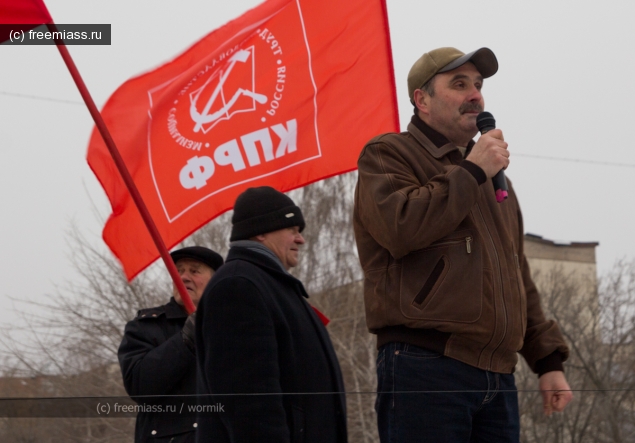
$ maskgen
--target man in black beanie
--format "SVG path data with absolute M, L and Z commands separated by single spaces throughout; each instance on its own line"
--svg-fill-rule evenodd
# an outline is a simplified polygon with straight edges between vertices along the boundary
M 305 226 L 302 212 L 289 197 L 270 187 L 248 188 L 237 198 L 234 209 L 230 248 L 226 263 L 210 282 L 203 295 L 197 311 L 196 334 L 199 406 L 197 442 L 225 442 L 238 443 L 269 442 L 342 443 L 347 441 L 344 389 L 340 368 L 326 329 L 307 301 L 308 296 L 301 282 L 287 271 L 298 264 L 299 248 L 305 243 L 301 233 Z
M 138 413 L 135 430 L 135 443 L 167 441 L 174 443 L 189 443 L 194 441 L 197 424 L 194 415 L 160 412 L 159 408 L 173 407 L 184 399 L 176 400 L 174 396 L 194 395 L 196 391 L 196 365 L 194 339 L 194 314 L 188 317 L 178 290 L 173 285 L 173 296 L 168 303 L 161 306 L 140 310 L 135 318 L 127 323 L 118 354 L 124 385 L 128 394 L 144 408 Z M 193 303 L 197 305 L 207 284 L 216 270 L 224 263 L 221 255 L 210 249 L 198 245 L 172 251 L 171 256 Z

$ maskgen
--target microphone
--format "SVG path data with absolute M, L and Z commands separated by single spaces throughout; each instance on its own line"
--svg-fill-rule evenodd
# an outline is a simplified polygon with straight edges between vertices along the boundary
M 503 168 L 492 178 L 493 185 L 495 190 L 497 203 L 499 203 L 508 198 L 508 187 Z M 476 123 L 478 130 L 483 134 L 487 133 L 487 132 L 496 128 L 495 120 L 492 114 L 488 112 L 482 112 L 477 115 Z

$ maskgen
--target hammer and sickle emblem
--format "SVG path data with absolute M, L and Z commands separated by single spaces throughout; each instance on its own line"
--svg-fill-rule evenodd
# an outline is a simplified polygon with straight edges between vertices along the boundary
M 219 82 L 205 106 L 203 110 L 199 113 L 196 107 L 197 101 L 201 93 L 214 76 L 211 76 L 195 96 L 190 105 L 190 115 L 195 124 L 193 131 L 196 133 L 200 131 L 203 124 L 211 123 L 224 116 L 229 117 L 228 113 L 237 100 L 243 95 L 251 98 L 262 105 L 268 101 L 265 95 L 241 88 L 238 88 L 229 101 L 225 101 L 223 87 L 235 64 L 239 62 L 246 63 L 252 52 L 240 49 L 231 56 L 229 65 L 225 71 L 221 71 Z M 218 110 L 210 114 L 210 109 L 220 94 L 224 105 Z

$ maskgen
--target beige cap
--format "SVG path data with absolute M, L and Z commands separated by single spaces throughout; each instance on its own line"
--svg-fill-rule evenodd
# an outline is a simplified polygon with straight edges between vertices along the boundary
M 424 54 L 414 63 L 409 72 L 408 77 L 408 91 L 411 102 L 414 102 L 414 91 L 420 88 L 438 73 L 446 72 L 457 68 L 469 61 L 473 63 L 484 79 L 490 77 L 496 73 L 498 69 L 498 64 L 495 54 L 488 48 L 480 48 L 468 54 L 465 54 L 457 49 L 449 47 L 435 49 Z

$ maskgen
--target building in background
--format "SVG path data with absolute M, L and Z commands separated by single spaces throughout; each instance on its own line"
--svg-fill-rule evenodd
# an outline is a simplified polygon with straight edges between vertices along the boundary
M 587 331 L 599 339 L 599 301 L 597 291 L 596 247 L 600 244 L 596 242 L 580 242 L 562 243 L 545 239 L 538 235 L 527 233 L 525 237 L 525 253 L 531 270 L 532 276 L 541 294 L 543 305 L 547 307 L 547 315 L 551 317 L 555 314 L 551 309 L 554 295 L 558 296 L 559 290 L 565 282 L 575 282 L 575 298 L 579 300 L 585 300 L 584 309 L 575 317 L 576 321 L 586 325 L 594 331 Z M 558 317 L 556 320 L 560 323 L 566 322 L 567 318 Z M 566 325 L 560 324 L 561 328 Z
M 597 242 L 582 242 L 560 243 L 545 239 L 537 235 L 529 233 L 525 235 L 525 254 L 527 258 L 533 274 L 538 278 L 549 273 L 557 267 L 566 274 L 576 274 L 577 277 L 588 282 L 590 287 L 595 287 L 597 282 L 597 274 L 595 249 L 600 244 Z

